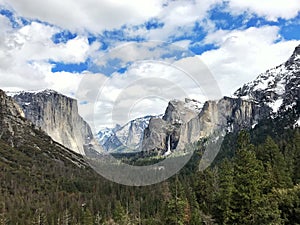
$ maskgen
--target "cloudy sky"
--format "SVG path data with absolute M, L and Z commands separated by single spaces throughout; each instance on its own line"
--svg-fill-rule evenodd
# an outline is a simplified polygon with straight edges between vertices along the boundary
M 189 97 L 203 101 L 225 95 L 231 95 L 240 85 L 252 80 L 260 73 L 285 61 L 292 54 L 293 50 L 300 42 L 300 7 L 299 0 L 242 0 L 78 0 L 53 0 L 49 1 L 31 0 L 0 0 L 0 88 L 10 91 L 52 89 L 78 99 L 81 114 L 91 123 L 95 122 L 97 128 L 123 122 L 136 117 L 151 114 L 162 113 L 170 99 Z

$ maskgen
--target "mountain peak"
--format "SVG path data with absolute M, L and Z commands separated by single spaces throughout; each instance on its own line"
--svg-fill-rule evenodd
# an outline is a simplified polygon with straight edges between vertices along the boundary
M 292 107 L 297 104 L 295 96 L 299 96 L 300 80 L 299 82 L 300 70 L 300 45 L 295 48 L 295 49 L 291 57 L 284 63 L 259 75 L 255 80 L 246 84 L 235 92 L 234 95 L 245 99 L 253 100 L 261 104 L 265 104 L 272 108 L 275 114 L 280 108 L 284 109 L 288 109 Z
M 294 64 L 300 65 L 300 45 L 298 45 L 295 49 L 292 55 L 285 64 L 286 67 L 288 67 Z
M 300 55 L 300 43 L 295 49 L 294 54 Z
M 56 91 L 51 89 L 42 89 L 40 90 L 31 90 L 15 91 L 7 91 L 5 92 L 7 95 L 12 97 L 16 95 L 26 94 L 26 95 L 30 94 L 31 95 L 44 94 L 49 95 L 54 94 L 58 94 L 63 95 Z

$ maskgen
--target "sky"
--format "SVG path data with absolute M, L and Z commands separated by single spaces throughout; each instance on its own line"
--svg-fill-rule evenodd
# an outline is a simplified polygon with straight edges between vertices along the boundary
M 9 91 L 53 89 L 66 95 L 78 99 L 80 114 L 96 129 L 118 123 L 122 124 L 131 119 L 146 115 L 163 113 L 170 99 L 189 97 L 203 102 L 209 99 L 216 99 L 223 95 L 231 96 L 233 92 L 245 83 L 252 80 L 261 73 L 286 61 L 300 41 L 300 7 L 299 0 L 178 0 L 53 0 L 49 1 L 31 0 L 0 0 L 0 88 Z

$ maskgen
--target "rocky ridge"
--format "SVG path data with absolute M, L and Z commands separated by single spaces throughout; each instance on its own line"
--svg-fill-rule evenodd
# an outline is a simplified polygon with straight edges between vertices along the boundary
M 269 106 L 272 110 L 274 114 L 278 113 L 283 112 L 299 104 L 300 94 L 300 45 L 295 48 L 295 50 L 291 57 L 284 63 L 261 74 L 253 81 L 246 84 L 235 92 L 234 95 L 241 98 L 256 102 L 261 105 L 265 105 Z

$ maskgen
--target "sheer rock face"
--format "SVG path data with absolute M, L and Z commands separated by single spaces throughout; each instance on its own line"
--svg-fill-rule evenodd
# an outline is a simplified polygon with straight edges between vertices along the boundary
M 174 100 L 170 101 L 168 105 L 164 115 L 162 119 L 172 124 L 181 124 L 185 123 L 197 115 L 200 111 L 202 107 L 201 103 L 195 100 L 189 99 L 186 98 L 185 101 Z
M 185 101 L 175 100 L 170 101 L 163 117 L 161 118 L 152 118 L 149 122 L 149 126 L 145 129 L 142 147 L 143 152 L 149 152 L 161 154 L 164 154 L 169 151 L 176 148 L 180 138 L 181 127 L 193 118 L 197 116 L 201 110 L 202 105 L 199 101 L 189 99 L 185 99 Z
M 181 117 L 177 112 L 184 112 L 180 103 L 178 108 L 172 106 L 175 105 L 171 102 L 167 108 L 165 116 L 161 119 L 156 119 L 150 120 L 149 126 L 145 131 L 144 135 L 143 150 L 147 152 L 158 152 L 159 154 L 163 154 L 168 151 L 168 139 L 171 138 L 170 150 L 183 150 L 187 144 L 196 142 L 203 137 L 207 137 L 216 132 L 236 131 L 244 128 L 248 128 L 257 123 L 262 118 L 268 115 L 270 110 L 266 107 L 262 107 L 255 103 L 250 101 L 246 101 L 239 98 L 233 98 L 225 97 L 218 101 L 207 101 L 204 105 L 201 111 L 195 112 L 188 117 Z M 183 113 L 182 115 L 186 116 L 188 113 Z M 180 120 L 180 123 L 176 123 Z
M 61 169 L 61 166 L 68 166 L 72 165 L 81 168 L 87 168 L 88 164 L 84 161 L 83 157 L 67 148 L 56 142 L 43 131 L 39 129 L 30 121 L 24 117 L 24 113 L 20 106 L 16 103 L 12 97 L 6 95 L 4 91 L 0 90 L 0 140 L 14 148 L 16 152 L 20 151 L 16 156 L 16 161 L 12 162 L 25 167 L 28 167 L 29 159 L 29 155 L 32 160 L 30 163 L 34 163 L 38 160 L 42 160 L 42 162 L 51 162 L 47 160 L 51 160 L 52 165 L 58 165 Z M 11 159 L 6 159 L 6 155 L 2 155 L 3 162 L 8 162 L 8 165 L 11 166 Z
M 78 113 L 77 101 L 73 99 L 60 94 L 54 91 L 48 90 L 36 93 L 22 92 L 13 97 L 23 110 L 26 118 L 33 122 L 38 127 L 39 127 L 49 135 L 54 140 L 77 153 L 84 154 L 84 146 L 90 143 L 90 141 L 93 137 L 92 132 L 89 126 Z
M 239 98 L 233 98 L 225 97 L 218 101 L 207 101 L 204 105 L 203 109 L 197 116 L 181 126 L 180 131 L 180 137 L 177 149 L 182 151 L 187 144 L 197 142 L 201 138 L 210 136 L 215 132 L 235 132 L 244 129 L 250 128 L 260 120 L 265 117 L 269 115 L 270 111 L 269 107 L 263 107 L 255 103 L 250 101 L 246 101 Z

